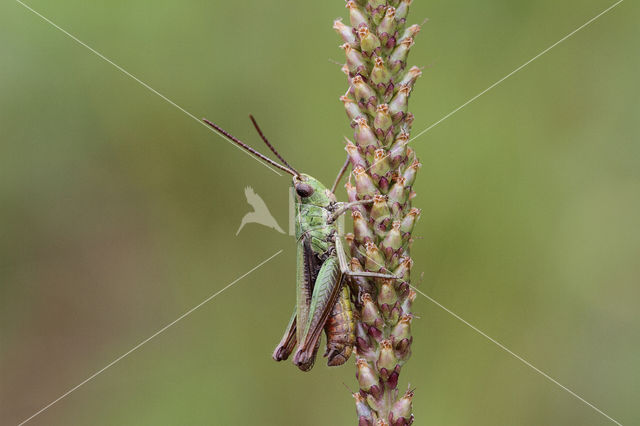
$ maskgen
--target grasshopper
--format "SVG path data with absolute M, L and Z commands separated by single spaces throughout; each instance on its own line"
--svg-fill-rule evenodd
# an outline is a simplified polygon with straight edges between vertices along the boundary
M 296 212 L 295 231 L 297 242 L 297 304 L 283 337 L 273 353 L 275 361 L 285 361 L 298 345 L 292 362 L 303 371 L 308 371 L 313 367 L 319 346 L 323 328 L 327 336 L 326 353 L 329 367 L 345 364 L 352 352 L 355 339 L 355 324 L 349 289 L 345 281 L 356 276 L 395 279 L 394 275 L 377 272 L 350 271 L 336 220 L 354 206 L 371 203 L 372 199 L 350 202 L 337 202 L 334 192 L 349 163 L 348 158 L 330 190 L 311 175 L 298 172 L 282 157 L 264 135 L 254 118 L 249 116 L 262 140 L 282 164 L 272 160 L 238 139 L 217 125 L 205 119 L 203 120 L 223 136 L 262 160 L 292 175 L 292 186 L 295 192 L 295 204 Z

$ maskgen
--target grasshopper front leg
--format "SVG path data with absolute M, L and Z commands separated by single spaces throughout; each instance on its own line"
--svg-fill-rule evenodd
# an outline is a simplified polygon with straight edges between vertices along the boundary
M 361 200 L 352 202 L 338 203 L 335 206 L 335 210 L 332 214 L 328 221 L 329 224 L 334 222 L 339 217 L 353 207 L 360 205 L 369 204 L 373 203 L 374 201 L 372 198 L 367 200 Z

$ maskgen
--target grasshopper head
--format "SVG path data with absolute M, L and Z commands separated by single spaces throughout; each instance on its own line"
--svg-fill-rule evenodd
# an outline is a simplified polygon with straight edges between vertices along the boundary
M 296 193 L 298 202 L 302 204 L 310 204 L 325 208 L 336 201 L 334 194 L 319 181 L 313 177 L 302 172 L 301 174 L 293 176 L 292 185 Z

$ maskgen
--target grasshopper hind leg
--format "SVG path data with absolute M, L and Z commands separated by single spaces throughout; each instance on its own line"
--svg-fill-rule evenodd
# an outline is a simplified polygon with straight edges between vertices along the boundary
M 286 329 L 281 341 L 275 349 L 272 356 L 275 361 L 282 361 L 287 359 L 293 351 L 297 343 L 296 334 L 297 323 L 296 318 L 296 311 L 294 310 L 293 314 Z

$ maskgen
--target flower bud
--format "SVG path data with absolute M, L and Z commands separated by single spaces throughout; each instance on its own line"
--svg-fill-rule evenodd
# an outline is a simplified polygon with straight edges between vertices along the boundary
M 379 341 L 383 340 L 383 335 L 379 328 L 378 328 L 374 326 L 369 326 L 367 330 L 368 334 L 375 339 L 376 342 L 381 342 Z
M 362 115 L 355 100 L 347 96 L 342 95 L 340 99 L 343 103 L 348 117 L 353 120 Z
M 378 144 L 378 140 L 373 131 L 369 126 L 367 119 L 361 116 L 354 120 L 355 126 L 354 134 L 354 138 L 359 147 L 366 153 L 375 150 Z
M 414 161 L 405 171 L 403 175 L 406 181 L 405 184 L 407 187 L 411 187 L 413 184 L 415 180 L 417 173 L 417 172 L 422 165 L 416 160 L 414 160 Z
M 400 298 L 404 300 L 408 295 L 409 294 L 410 286 L 408 282 L 404 281 L 397 283 L 397 291 L 400 296 Z M 403 256 L 402 259 L 404 258 Z M 399 321 L 399 316 L 398 319 Z
M 401 225 L 401 221 L 394 221 L 391 228 L 387 234 L 381 245 L 385 249 L 389 248 L 393 251 L 398 250 L 402 245 L 402 234 L 400 230 Z
M 400 206 L 406 202 L 406 196 L 405 187 L 406 179 L 401 176 L 397 180 L 393 185 L 390 190 L 388 194 L 388 199 L 394 209 L 397 209 L 398 204 Z
M 395 290 L 393 284 L 393 280 L 385 279 L 380 287 L 378 294 L 378 303 L 380 306 L 384 305 L 393 306 L 396 302 L 398 298 Z
M 404 40 L 408 38 L 414 38 L 415 40 L 415 36 L 419 33 L 421 29 L 420 25 L 415 24 L 410 26 L 404 31 L 404 32 L 402 36 L 400 37 L 399 41 L 400 43 Z
M 406 148 L 409 140 L 409 133 L 403 129 L 400 132 L 391 146 L 389 150 L 389 155 L 393 164 L 400 163 L 404 159 L 405 155 Z
M 372 419 L 368 419 L 362 416 L 360 416 L 358 420 L 358 426 L 374 426 L 373 420 Z
M 376 95 L 374 91 L 368 84 L 364 82 L 362 76 L 358 75 L 353 78 L 352 82 L 354 91 L 355 99 L 358 101 L 368 102 L 372 97 L 375 99 Z
M 352 142 L 347 139 L 347 144 L 345 148 L 348 154 L 351 163 L 353 168 L 359 167 L 366 168 L 366 163 L 364 159 L 361 155 L 359 149 Z
M 357 321 L 356 326 L 355 332 L 357 339 L 363 340 L 362 344 L 364 348 L 368 350 L 372 347 L 372 343 L 369 338 L 368 330 L 368 326 L 361 321 L 359 316 Z
M 389 113 L 389 106 L 386 104 L 381 104 L 377 106 L 376 115 L 374 121 L 374 128 L 379 136 L 383 135 L 391 127 L 392 123 L 392 119 Z
M 356 336 L 355 345 L 355 350 L 357 355 L 363 357 L 370 359 L 374 354 L 370 341 L 369 337 L 366 333 L 364 337 Z
M 410 132 L 414 119 L 414 115 L 410 112 L 408 112 L 405 117 L 403 125 L 403 129 L 404 129 L 408 132 Z
M 391 415 L 394 420 L 394 424 L 399 424 L 395 421 L 399 419 L 403 419 L 406 421 L 403 423 L 398 423 L 401 424 L 410 424 L 412 419 L 412 400 L 414 396 L 414 392 L 411 390 L 407 390 L 407 392 L 397 401 L 393 404 L 391 411 Z
M 396 324 L 399 320 L 401 316 L 401 309 L 397 302 L 389 313 L 387 318 L 389 323 L 392 324 Z
M 374 223 L 379 223 L 386 219 L 390 217 L 390 211 L 386 201 L 386 197 L 382 195 L 375 195 L 373 198 L 374 202 L 370 212 L 370 217 L 376 222 Z
M 397 23 L 395 19 L 396 11 L 395 7 L 390 6 L 387 9 L 385 14 L 377 28 L 377 32 L 384 44 L 386 45 L 389 38 L 395 34 L 396 30 Z M 392 47 L 391 45 L 386 47 Z
M 372 299 L 370 293 L 364 293 L 361 298 L 362 310 L 362 316 L 361 320 L 368 325 L 374 325 L 379 324 L 382 319 L 380 312 L 375 304 Z
M 386 175 L 389 171 L 391 167 L 389 161 L 389 157 L 385 150 L 380 148 L 374 151 L 374 160 L 371 166 L 371 174 L 378 177 L 382 177 Z
M 401 307 L 402 311 L 406 313 L 411 311 L 411 306 L 415 300 L 416 296 L 417 298 L 417 294 L 414 289 L 410 289 L 407 298 L 402 302 L 402 306 Z
M 413 317 L 411 314 L 406 314 L 401 317 L 399 321 L 394 327 L 391 332 L 391 336 L 394 342 L 399 342 L 405 339 L 409 339 L 411 336 L 411 332 L 410 327 Z
M 383 59 L 377 56 L 374 60 L 374 66 L 371 72 L 371 82 L 376 85 L 379 92 L 385 92 L 387 87 L 390 83 L 392 79 L 392 75 L 386 66 Z
M 389 111 L 393 119 L 393 122 L 396 123 L 403 119 L 407 112 L 408 104 L 408 100 L 410 92 L 410 86 L 405 85 L 400 87 L 400 88 L 389 104 Z
M 389 373 L 394 370 L 397 364 L 398 360 L 393 349 L 391 341 L 387 339 L 380 341 L 380 353 L 376 365 L 379 371 L 385 368 Z
M 369 58 L 374 52 L 379 52 L 380 46 L 380 41 L 376 35 L 370 32 L 368 26 L 360 26 L 357 31 L 360 41 L 360 45 L 362 53 Z
M 393 272 L 393 274 L 397 277 L 407 280 L 409 279 L 410 270 L 413 263 L 412 259 L 409 257 L 404 257 L 398 266 Z M 404 311 L 407 312 L 409 311 Z
M 399 5 L 397 6 L 395 16 L 396 14 L 396 19 L 400 25 L 404 25 L 406 21 L 406 17 L 408 13 L 412 0 L 401 0 Z
M 352 26 L 357 29 L 362 25 L 367 25 L 368 21 L 366 17 L 358 6 L 355 1 L 350 0 L 346 4 L 346 6 L 349 10 L 350 17 L 350 21 Z
M 408 70 L 398 84 L 400 86 L 405 85 L 411 88 L 415 85 L 416 80 L 422 75 L 422 71 L 418 67 L 414 66 Z
M 351 84 L 350 72 L 348 67 L 347 64 L 343 64 L 340 70 L 347 76 L 347 81 L 348 79 L 349 84 Z
M 385 194 L 388 192 L 389 188 L 389 180 L 387 176 L 381 176 L 378 182 L 378 187 L 380 192 Z
M 411 233 L 419 216 L 420 216 L 421 210 L 416 208 L 412 208 L 403 219 L 400 228 L 401 232 L 406 233 Z
M 366 7 L 367 10 L 370 14 L 374 23 L 377 24 L 381 21 L 385 13 L 386 5 L 387 4 L 386 0 L 368 0 Z
M 382 405 L 379 399 L 382 395 L 382 391 L 378 385 L 374 385 L 370 390 L 371 395 L 367 395 L 367 403 L 374 411 L 378 412 L 382 409 Z M 387 426 L 381 419 L 377 419 L 375 423 L 376 426 Z
M 384 259 L 381 252 L 375 244 L 371 242 L 365 243 L 366 251 L 365 269 L 373 272 L 377 272 L 384 267 Z
M 342 22 L 342 19 L 336 19 L 334 23 L 333 27 L 343 40 L 345 42 L 352 46 L 357 46 L 357 41 L 354 33 L 353 28 L 346 25 Z
M 366 172 L 364 168 L 357 166 L 353 171 L 356 183 L 356 187 L 357 191 L 360 196 L 368 196 L 372 197 L 378 193 L 374 183 Z
M 366 221 L 365 221 L 361 212 L 357 210 L 352 212 L 352 216 L 354 223 L 354 231 L 356 239 L 359 243 L 367 243 L 374 240 L 374 236 Z
M 396 354 L 400 361 L 399 364 L 403 364 L 411 355 L 411 347 L 412 337 L 408 338 L 404 338 L 395 346 Z
M 347 62 L 346 64 L 351 74 L 361 74 L 366 75 L 367 72 L 366 61 L 361 52 L 360 52 L 347 43 L 345 43 L 339 47 L 344 49 Z
M 369 365 L 366 360 L 362 358 L 358 358 L 356 362 L 356 376 L 358 380 L 360 388 L 365 391 L 369 391 L 373 386 L 378 386 L 378 381 L 376 375 L 374 371 Z
M 373 426 L 373 417 L 372 412 L 366 401 L 365 397 L 363 397 L 359 392 L 352 395 L 356 401 L 356 408 L 357 414 L 359 418 L 359 426 L 365 425 L 369 426 Z
M 396 73 L 401 70 L 405 68 L 406 64 L 406 60 L 409 52 L 414 43 L 414 39 L 410 37 L 405 39 L 400 43 L 398 43 L 391 54 L 389 61 L 392 73 Z

